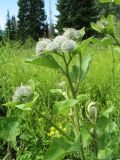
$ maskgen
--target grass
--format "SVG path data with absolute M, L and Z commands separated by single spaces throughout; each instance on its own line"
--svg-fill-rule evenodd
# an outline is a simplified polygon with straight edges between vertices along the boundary
M 60 73 L 55 70 L 45 68 L 32 65 L 26 63 L 25 60 L 35 54 L 34 49 L 24 46 L 22 47 L 17 43 L 11 47 L 9 43 L 7 45 L 0 48 L 0 105 L 6 102 L 11 101 L 13 93 L 16 87 L 21 84 L 29 84 L 32 80 L 35 84 L 35 88 L 39 95 L 38 102 L 39 106 L 39 110 L 46 111 L 44 112 L 51 110 L 55 101 L 57 97 L 55 94 L 54 96 L 48 91 L 51 89 L 56 87 L 56 86 L 63 78 Z M 112 101 L 114 101 L 115 108 L 114 115 L 115 115 L 114 119 L 116 120 L 120 129 L 120 82 L 120 56 L 118 52 L 114 52 L 115 60 L 115 85 L 113 90 L 113 84 L 112 79 L 113 75 L 112 70 L 113 66 L 112 61 L 113 61 L 110 47 L 100 47 L 92 45 L 86 49 L 86 53 L 92 53 L 92 60 L 89 72 L 87 76 L 86 81 L 82 84 L 80 89 L 80 93 L 87 93 L 89 101 L 98 101 L 101 105 L 101 109 L 105 107 L 109 107 Z M 27 130 L 31 129 L 36 133 L 31 133 L 32 135 L 39 135 L 44 136 L 44 131 L 47 124 L 43 121 L 39 123 L 41 121 L 39 116 L 34 119 L 34 115 L 28 114 L 23 115 L 28 118 L 25 124 L 29 124 L 29 127 L 23 126 Z M 31 117 L 35 122 L 37 127 L 34 128 L 31 123 Z M 27 155 L 29 153 L 23 149 L 23 151 L 19 152 L 19 155 L 23 153 Z M 3 116 L 4 109 L 1 105 L 0 109 L 1 111 L 1 116 Z M 33 148 L 32 149 L 32 153 L 37 154 Z M 28 149 L 29 150 L 30 145 L 28 141 Z M 35 141 L 31 141 L 31 146 L 33 142 Z M 33 136 L 32 140 L 34 139 Z M 1 147 L 0 150 L 1 153 Z

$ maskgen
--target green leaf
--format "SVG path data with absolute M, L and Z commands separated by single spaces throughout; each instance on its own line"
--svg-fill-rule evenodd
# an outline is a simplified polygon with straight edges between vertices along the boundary
M 80 38 L 82 39 L 84 37 L 85 33 L 85 28 L 84 26 L 81 30 L 80 28 Z
M 73 83 L 76 83 L 78 78 L 79 68 L 81 68 L 77 65 L 73 65 L 71 70 L 70 73 L 70 77 Z
M 113 150 L 109 148 L 105 147 L 107 148 L 99 150 L 98 155 L 98 159 L 103 160 L 112 160 L 113 156 L 112 157 L 113 153 Z
M 116 46 L 118 47 L 114 47 L 114 50 L 120 53 L 120 47 Z
M 115 4 L 120 5 L 120 0 L 114 0 Z
M 83 60 L 82 61 L 82 70 L 81 81 L 85 80 L 87 74 L 90 66 L 90 61 L 91 63 L 92 56 L 90 54 Z
M 95 23 L 93 22 L 90 23 L 91 27 L 91 28 L 100 33 L 102 33 L 101 27 Z
M 33 58 L 26 60 L 27 63 L 36 64 L 34 65 L 39 65 L 50 68 L 57 69 L 59 68 L 59 65 L 58 64 L 53 57 L 49 55 L 43 55 L 45 54 L 41 55 L 38 57 Z
M 69 111 L 70 108 L 74 106 L 78 103 L 78 100 L 74 99 L 68 99 L 68 100 L 57 102 L 56 102 L 54 110 L 55 114 L 59 114 L 66 115 Z
M 49 91 L 53 94 L 56 94 L 61 95 L 65 97 L 66 92 L 63 92 L 62 89 L 52 89 Z
M 92 42 L 93 37 L 91 37 L 87 39 L 82 41 L 83 42 L 78 43 L 76 48 L 75 51 L 79 53 L 80 51 L 81 53 L 85 51 L 83 50 L 86 49 L 87 45 L 91 42 Z
M 114 2 L 113 1 L 115 0 L 98 0 L 102 3 Z
M 4 106 L 11 107 L 16 107 L 14 106 L 18 104 L 18 102 L 8 101 L 10 102 L 8 102 L 2 105 Z
M 64 137 L 57 137 L 59 138 L 54 138 L 52 143 L 49 149 L 45 155 L 44 159 L 42 160 L 62 160 L 67 153 L 68 153 L 70 146 L 71 146 L 69 142 L 67 141 L 66 140 Z
M 109 122 L 109 119 L 103 116 L 102 116 L 98 118 L 96 124 L 96 133 L 100 136 L 103 134 Z
M 67 138 L 61 137 L 54 138 L 52 143 L 50 147 L 46 153 L 44 159 L 42 160 L 63 160 L 66 155 L 71 153 L 72 152 L 79 152 L 80 150 L 80 136 L 79 136 L 75 138 L 74 142 L 71 142 L 67 140 L 65 139 Z
M 120 5 L 120 0 L 98 0 L 102 3 L 106 3 L 113 2 L 118 5 Z
M 107 117 L 105 118 L 109 118 L 109 114 L 113 111 L 114 107 L 115 106 L 112 106 L 110 107 L 106 110 L 103 112 L 102 116 Z
M 21 104 L 14 106 L 17 108 L 23 110 L 32 110 L 31 107 L 33 106 L 33 102 L 28 102 L 30 103 Z
M 16 138 L 20 133 L 20 129 L 18 119 L 17 117 L 3 117 L 5 118 L 0 118 L 0 138 L 4 139 L 5 141 L 13 145 L 14 146 L 16 146 Z
M 108 133 L 112 133 L 117 131 L 118 127 L 116 123 L 112 121 L 110 121 L 107 126 L 106 129 L 106 130 Z
M 109 24 L 106 28 L 107 34 L 114 36 L 115 34 L 115 29 L 114 25 L 115 27 L 114 22 L 114 16 L 110 14 L 109 14 L 107 18 L 107 20 L 109 23 Z
M 89 132 L 88 133 L 87 129 L 83 128 L 82 127 L 81 132 L 83 143 L 83 147 L 86 147 L 87 145 L 88 140 L 89 141 L 91 136 Z
M 102 39 L 101 41 L 102 45 L 113 45 L 115 43 L 114 39 L 110 36 L 108 34 L 108 36 Z

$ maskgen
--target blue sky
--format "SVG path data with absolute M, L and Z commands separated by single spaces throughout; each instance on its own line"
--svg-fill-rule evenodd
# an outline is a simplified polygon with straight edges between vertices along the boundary
M 17 3 L 18 0 L 0 0 L 0 27 L 3 29 L 5 25 L 6 21 L 7 10 L 9 10 L 10 14 L 10 16 L 15 15 L 17 17 L 18 12 L 18 8 Z M 52 17 L 52 18 L 55 23 L 56 21 L 56 19 L 54 15 L 57 15 L 58 13 L 56 9 L 56 5 L 55 5 L 57 1 L 58 0 L 51 0 Z M 44 0 L 45 2 L 45 9 L 48 16 L 48 23 L 49 21 L 49 13 L 48 15 L 49 11 L 49 0 Z

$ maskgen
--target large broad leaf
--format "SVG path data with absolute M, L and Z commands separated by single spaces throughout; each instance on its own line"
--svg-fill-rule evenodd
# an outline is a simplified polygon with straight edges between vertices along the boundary
M 72 142 L 65 139 L 67 138 L 62 137 L 54 138 L 52 143 L 49 149 L 45 155 L 44 159 L 42 160 L 63 160 L 63 159 L 65 156 L 66 155 L 72 152 L 79 152 L 80 150 L 80 138 L 79 136 L 75 138 L 74 142 Z
M 90 141 L 91 136 L 88 130 L 84 128 L 83 129 L 82 127 L 81 132 L 83 143 L 83 147 L 86 147 L 88 143 L 89 139 Z
M 86 80 L 85 79 L 89 69 L 90 63 L 92 58 L 90 54 L 88 56 L 84 58 L 82 56 L 82 66 L 81 64 L 82 67 L 80 71 L 80 66 L 78 65 L 73 65 L 70 73 L 70 77 L 73 83 L 76 83 L 78 79 L 79 73 L 80 75 L 80 81 Z
M 82 52 L 80 53 L 84 52 L 84 51 L 89 43 L 92 42 L 93 37 L 91 37 L 87 39 L 82 41 L 83 42 L 78 43 L 76 48 L 75 51 L 75 52 L 79 52 L 77 53 Z
M 70 149 L 71 144 L 69 142 L 68 143 L 64 137 L 60 137 L 58 138 L 54 138 L 52 143 L 50 147 L 45 155 L 44 160 L 62 160 L 64 158 L 65 154 L 67 154 L 69 149 Z
M 55 114 L 59 114 L 66 115 L 69 111 L 70 108 L 76 105 L 79 101 L 75 99 L 69 99 L 67 100 L 58 102 L 57 101 L 55 105 L 54 112 Z
M 49 68 L 58 69 L 59 67 L 58 63 L 54 60 L 54 58 L 49 55 L 40 55 L 39 57 L 31 58 L 25 61 L 28 63 L 39 65 L 44 66 Z
M 73 83 L 76 83 L 78 78 L 79 70 L 80 66 L 79 68 L 79 65 L 73 65 L 71 70 L 70 73 L 70 77 Z
M 115 34 L 115 29 L 114 20 L 114 16 L 110 14 L 109 14 L 107 18 L 107 19 L 109 23 L 109 24 L 106 28 L 107 34 L 114 36 Z
M 81 81 L 85 80 L 87 74 L 89 69 L 90 63 L 92 58 L 93 57 L 89 54 L 86 58 L 82 60 L 82 70 Z
M 109 107 L 107 110 L 105 110 L 102 115 L 103 116 L 107 118 L 109 118 L 110 113 L 114 110 L 114 106 Z
M 113 156 L 113 150 L 109 148 L 105 147 L 107 148 L 99 150 L 98 155 L 98 159 L 103 160 L 112 160 Z
M 20 133 L 20 129 L 18 119 L 17 117 L 3 117 L 5 118 L 0 118 L 0 138 L 1 138 L 8 142 L 14 146 L 16 145 L 16 138 Z
M 96 132 L 99 136 L 103 136 L 101 135 L 104 134 L 104 132 L 109 123 L 109 119 L 103 116 L 101 116 L 101 117 L 97 119 L 96 126 Z

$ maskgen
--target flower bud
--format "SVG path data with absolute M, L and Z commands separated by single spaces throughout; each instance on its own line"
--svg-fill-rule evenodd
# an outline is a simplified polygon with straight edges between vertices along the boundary
M 97 119 L 98 115 L 98 107 L 96 103 L 97 102 L 91 102 L 88 106 L 87 108 L 87 112 L 90 119 L 92 121 L 95 123 Z

